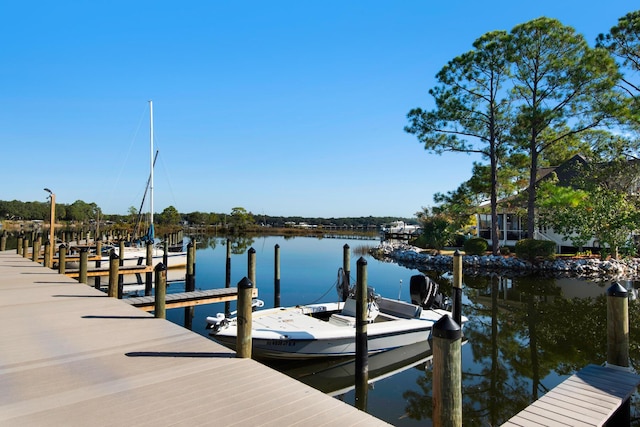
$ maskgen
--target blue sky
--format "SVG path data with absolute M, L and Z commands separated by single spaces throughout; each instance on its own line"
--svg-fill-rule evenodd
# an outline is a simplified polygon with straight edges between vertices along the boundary
M 227 213 L 240 206 L 256 214 L 315 217 L 378 216 L 412 217 L 423 206 L 433 206 L 433 193 L 451 191 L 470 176 L 472 161 L 480 159 L 462 154 L 437 156 L 426 152 L 414 136 L 403 132 L 408 111 L 413 107 L 433 108 L 427 92 L 435 83 L 434 76 L 448 60 L 469 50 L 473 41 L 486 32 L 498 29 L 510 30 L 513 26 L 541 16 L 553 17 L 581 32 L 592 45 L 598 33 L 607 32 L 623 15 L 636 9 L 630 0 L 613 0 L 606 2 L 565 0 L 458 2 L 410 1 L 226 1 L 202 0 L 181 2 L 101 0 L 95 1 L 4 1 L 0 2 L 0 200 L 47 201 L 46 186 L 55 192 L 58 203 L 95 202 L 106 213 L 125 214 L 130 206 L 139 208 L 149 171 L 148 100 L 153 100 L 155 145 L 160 152 L 155 171 L 155 212 L 172 205 L 184 213 L 196 211 Z

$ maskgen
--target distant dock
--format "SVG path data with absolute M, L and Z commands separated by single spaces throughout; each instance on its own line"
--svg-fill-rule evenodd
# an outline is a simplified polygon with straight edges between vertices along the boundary
M 201 426 L 245 425 L 250 426 L 380 426 L 388 424 L 250 359 L 237 359 L 234 352 L 206 338 L 163 319 L 158 319 L 143 311 L 18 255 L 13 251 L 0 252 L 0 369 L 0 425 L 32 426 L 36 425 L 95 426 L 117 425 L 154 426 L 178 425 Z

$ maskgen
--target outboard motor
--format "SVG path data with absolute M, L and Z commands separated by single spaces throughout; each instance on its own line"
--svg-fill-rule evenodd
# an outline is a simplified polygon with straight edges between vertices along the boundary
M 412 303 L 420 306 L 424 309 L 431 309 L 438 296 L 441 301 L 442 297 L 438 292 L 438 284 L 425 275 L 421 274 L 419 275 L 415 275 L 410 278 L 410 294 Z

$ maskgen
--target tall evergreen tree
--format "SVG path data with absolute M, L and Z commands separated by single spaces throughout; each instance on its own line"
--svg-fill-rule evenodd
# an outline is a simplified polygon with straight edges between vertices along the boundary
M 576 33 L 573 28 L 562 25 L 558 20 L 542 17 L 514 27 L 511 33 L 510 59 L 514 66 L 513 77 L 513 103 L 517 107 L 516 124 L 511 134 L 530 157 L 527 211 L 527 230 L 529 237 L 534 237 L 537 170 L 541 153 L 568 138 L 585 131 L 602 125 L 615 114 L 618 99 L 613 89 L 619 77 L 617 66 L 607 51 L 600 48 L 590 48 L 582 36 Z
M 501 157 L 506 153 L 506 132 L 508 128 L 509 108 L 509 99 L 503 86 L 509 75 L 509 66 L 507 59 L 508 35 L 503 31 L 494 31 L 484 35 L 473 43 L 474 49 L 450 61 L 437 75 L 439 85 L 429 91 L 435 100 L 436 108 L 428 112 L 418 108 L 412 110 L 408 113 L 409 125 L 405 127 L 406 131 L 416 135 L 428 151 L 438 154 L 445 152 L 478 153 L 490 161 L 491 188 L 490 193 L 493 236 L 498 236 L 497 200 L 498 172 Z M 499 239 L 493 238 L 492 252 L 497 255 L 499 247 Z
M 636 124 L 640 122 L 640 10 L 631 12 L 619 19 L 618 24 L 612 28 L 608 34 L 600 34 L 597 39 L 597 45 L 609 50 L 616 58 L 623 72 L 620 83 L 620 87 L 633 101 L 633 107 Z

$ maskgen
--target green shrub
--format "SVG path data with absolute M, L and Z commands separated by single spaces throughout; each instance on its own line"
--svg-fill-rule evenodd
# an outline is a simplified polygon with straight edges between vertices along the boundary
M 500 247 L 500 254 L 503 255 L 510 255 L 511 251 L 512 250 L 508 247 L 506 246 L 502 246 L 504 247 Z
M 463 248 L 467 255 L 482 255 L 486 252 L 488 248 L 488 244 L 485 239 L 476 237 L 477 238 L 472 238 L 465 241 Z
M 555 250 L 556 246 L 554 242 L 545 240 L 523 239 L 516 243 L 515 249 L 516 255 L 518 258 L 530 260 L 535 260 L 536 258 L 551 259 L 555 258 Z
M 453 246 L 459 248 L 459 247 L 463 247 L 464 243 L 467 239 L 467 238 L 464 234 L 460 234 L 458 233 L 454 235 L 453 240 Z

